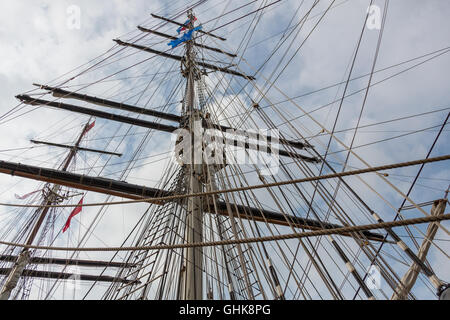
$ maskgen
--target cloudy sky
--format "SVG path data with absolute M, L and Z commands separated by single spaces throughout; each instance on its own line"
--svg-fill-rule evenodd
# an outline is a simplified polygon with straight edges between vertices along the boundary
M 52 148 L 30 148 L 30 139 L 49 140 L 60 143 L 72 142 L 89 118 L 57 110 L 19 105 L 14 96 L 34 89 L 33 83 L 69 86 L 91 94 L 148 107 L 161 106 L 168 102 L 167 97 L 180 78 L 177 74 L 166 79 L 155 78 L 144 95 L 138 95 L 149 82 L 137 76 L 178 69 L 172 62 L 160 63 L 147 54 L 115 46 L 114 39 L 154 46 L 160 50 L 167 50 L 166 42 L 144 35 L 136 29 L 137 25 L 160 28 L 162 32 L 176 34 L 173 25 L 161 25 L 150 13 L 186 19 L 180 14 L 193 1 L 114 0 L 110 1 L 64 0 L 15 0 L 4 4 L 0 13 L 0 37 L 2 44 L 0 55 L 0 160 L 53 167 L 63 159 L 63 151 Z M 320 122 L 327 130 L 332 130 L 339 107 L 339 99 L 343 96 L 344 84 L 316 92 L 312 92 L 347 80 L 370 0 L 337 0 L 318 26 L 314 27 L 332 1 L 322 0 L 314 8 L 300 31 L 292 27 L 303 18 L 313 1 L 284 0 L 266 9 L 261 16 L 253 14 L 228 24 L 271 1 L 257 1 L 220 19 L 214 18 L 252 1 L 208 1 L 196 8 L 196 14 L 206 30 L 217 29 L 216 33 L 227 38 L 226 42 L 211 38 L 204 40 L 206 44 L 239 54 L 235 62 L 242 73 L 253 74 L 258 70 L 257 85 L 265 95 L 251 86 L 245 87 L 246 94 L 240 93 L 243 103 L 251 103 L 249 96 L 260 103 L 277 128 L 289 137 L 298 137 L 298 131 L 323 153 L 329 136 L 312 137 L 321 134 Z M 359 130 L 353 145 L 357 154 L 371 166 L 424 158 L 450 109 L 449 72 L 450 56 L 444 49 L 449 47 L 450 3 L 445 0 L 391 0 L 389 4 L 384 32 L 376 62 L 372 83 L 381 83 L 371 86 L 359 126 L 429 112 L 428 114 Z M 120 245 L 145 208 L 143 204 L 108 210 L 108 216 L 101 219 L 88 243 Z M 103 148 L 128 154 L 137 151 L 146 130 L 121 126 L 100 120 L 93 132 L 89 133 L 90 147 Z M 403 198 L 377 176 L 366 176 L 366 182 L 380 193 L 375 193 L 356 178 L 348 179 L 369 204 L 387 220 L 392 220 L 396 212 L 389 206 L 399 207 Z M 411 195 L 417 203 L 442 198 L 450 180 L 450 170 L 447 163 L 428 164 Z M 352 78 L 370 73 L 373 64 L 379 32 L 366 26 L 352 73 Z M 150 165 L 143 165 L 129 174 L 126 181 L 140 184 L 154 185 L 169 164 L 169 159 L 163 155 Z M 120 160 L 85 154 L 76 161 L 77 172 L 119 178 L 124 166 L 110 167 L 104 172 L 94 167 Z M 335 129 L 339 131 L 356 127 L 364 97 L 363 91 L 344 100 Z M 39 184 L 8 176 L 0 176 L 0 203 L 16 202 L 14 194 L 24 194 L 39 188 Z M 171 149 L 171 137 L 154 132 L 146 141 L 142 156 L 158 155 Z M 61 245 L 76 244 L 99 210 L 88 210 L 76 222 L 76 234 L 61 238 Z M 418 167 L 395 170 L 388 180 L 406 193 Z M 446 127 L 433 151 L 432 156 L 449 154 L 449 135 Z M 20 211 L 1 206 L 0 217 L 5 225 L 16 219 Z M 347 95 L 367 87 L 368 76 L 349 83 Z M 431 248 L 430 260 L 448 266 L 448 260 L 437 248 Z M 118 140 L 105 143 L 97 138 L 134 133 L 126 142 Z M 348 146 L 352 140 L 354 130 L 335 134 Z M 450 280 L 450 268 L 436 268 L 435 273 L 446 281 Z M 331 154 L 329 160 L 337 164 L 345 160 L 346 152 Z M 448 236 L 440 230 L 436 237 L 447 241 L 437 242 L 449 252 Z M 368 165 L 352 156 L 348 164 L 359 169 Z M 88 194 L 85 202 L 105 201 L 104 195 Z M 418 289 L 415 293 L 418 298 L 430 297 L 430 291 Z M 343 151 L 343 146 L 333 141 L 329 152 Z M 173 103 L 165 109 L 174 113 L 179 112 L 179 105 Z M 228 117 L 248 110 L 225 110 Z M 241 80 L 233 80 L 231 87 L 235 89 L 242 87 Z M 266 78 L 276 81 L 275 86 L 266 86 Z M 385 0 L 374 0 L 382 11 Z M 207 83 L 213 84 L 218 75 L 212 74 Z M 409 216 L 421 216 L 420 212 L 410 211 Z M 260 20 L 255 29 L 251 28 L 256 18 Z M 233 92 L 221 92 L 228 98 Z M 297 99 L 288 102 L 285 96 Z M 110 64 L 101 59 L 109 57 Z M 84 85 L 101 81 L 91 86 Z M 162 87 L 153 83 L 162 82 Z

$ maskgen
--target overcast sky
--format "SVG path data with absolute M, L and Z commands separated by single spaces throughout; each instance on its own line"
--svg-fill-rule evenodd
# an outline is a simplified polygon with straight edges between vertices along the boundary
M 150 17 L 150 12 L 173 17 L 193 1 L 115 0 L 106 1 L 71 0 L 16 0 L 5 2 L 0 13 L 0 117 L 18 105 L 15 95 L 34 89 L 32 83 L 79 86 L 99 80 L 133 64 L 148 58 L 148 54 L 140 52 L 126 58 L 133 50 L 126 50 L 118 55 L 121 59 L 96 71 L 69 79 L 102 59 L 99 55 L 116 53 L 120 50 L 111 39 L 134 41 L 143 34 L 136 30 L 137 24 L 153 28 L 161 22 Z M 296 99 L 300 109 L 291 103 L 280 103 L 286 99 L 277 89 L 281 89 L 288 97 L 295 97 L 346 80 L 370 0 L 336 0 L 333 8 L 308 38 L 308 34 L 331 1 L 320 1 L 298 36 L 292 34 L 257 77 L 258 87 L 265 87 L 264 78 L 270 77 L 280 59 L 283 67 L 291 57 L 293 59 L 261 102 L 262 106 L 274 103 L 305 138 L 321 133 L 321 128 L 304 114 L 342 97 L 343 85 Z M 371 88 L 361 120 L 361 125 L 442 109 L 429 115 L 360 130 L 353 145 L 358 146 L 417 130 L 434 127 L 419 133 L 356 149 L 356 153 L 372 166 L 424 158 L 450 109 L 450 55 L 446 53 Z M 446 0 L 391 0 L 375 70 L 382 69 L 450 46 L 449 36 L 450 24 L 450 2 Z M 263 1 L 259 1 L 232 14 L 204 25 L 206 30 L 226 25 L 214 32 L 227 38 L 226 43 L 209 38 L 207 43 L 239 54 L 239 70 L 253 75 L 273 51 L 291 20 L 296 24 L 312 4 L 306 0 L 296 13 L 301 1 L 285 0 L 265 10 L 256 29 L 245 33 L 255 14 L 229 25 L 225 24 L 258 8 Z M 51 109 L 26 106 L 13 116 L 0 119 L 0 160 L 52 167 L 63 159 L 61 150 L 43 148 L 13 151 L 9 149 L 30 147 L 29 140 L 39 138 L 65 143 L 72 141 L 89 118 Z M 110 210 L 89 242 L 98 244 L 99 237 L 108 246 L 119 245 L 146 206 L 137 205 Z M 447 162 L 426 166 L 419 181 L 411 196 L 418 202 L 442 198 L 450 180 L 450 169 Z M 114 81 L 87 88 L 83 92 L 135 103 L 146 107 L 145 99 L 137 100 L 135 96 L 146 83 L 126 79 L 120 84 L 129 92 L 117 94 Z M 366 28 L 352 75 L 356 77 L 371 72 L 379 30 Z M 14 193 L 23 194 L 38 189 L 40 184 L 4 175 L 0 179 L 0 202 L 15 202 Z M 356 125 L 364 96 L 362 92 L 345 100 L 335 130 L 352 128 Z M 210 0 L 195 10 L 200 22 L 204 23 L 249 1 L 214 1 Z M 141 184 L 150 184 L 159 179 L 169 160 L 165 159 L 132 172 L 126 181 Z M 353 177 L 350 182 L 364 195 L 366 201 L 387 220 L 393 220 L 396 211 Z M 397 208 L 403 198 L 379 178 L 369 175 L 366 180 L 386 199 Z M 153 135 L 146 147 L 145 156 L 170 150 L 171 138 L 158 133 Z M 331 131 L 337 113 L 339 102 L 310 114 Z M 98 120 L 95 131 L 89 134 L 90 139 L 124 133 L 129 129 Z M 388 179 L 405 193 L 417 171 L 416 167 L 396 171 L 400 176 L 392 176 Z M 441 262 L 444 267 L 435 269 L 436 274 L 446 281 L 450 280 L 449 260 L 433 247 L 430 253 L 431 261 Z M 372 83 L 377 82 L 433 56 L 428 56 L 373 75 Z M 277 127 L 288 136 L 295 136 L 295 131 L 270 107 L 266 111 Z M 134 152 L 140 142 L 139 135 L 127 144 L 113 143 L 105 147 L 125 153 Z M 149 60 L 119 75 L 139 75 L 161 66 Z M 431 156 L 449 154 L 449 134 L 445 129 Z M 86 156 L 77 160 L 77 169 L 102 164 L 106 158 Z M 160 50 L 167 50 L 166 41 L 159 43 L 154 36 L 137 41 L 144 45 L 159 45 Z M 348 93 L 364 88 L 369 80 L 365 77 L 350 84 Z M 78 221 L 87 226 L 97 214 L 97 210 L 88 210 Z M 17 213 L 3 207 L 0 213 L 3 222 L 15 219 Z M 348 145 L 352 139 L 353 130 L 336 135 Z M 321 152 L 328 141 L 324 138 L 310 140 Z M 163 87 L 152 101 L 164 103 L 167 94 Z M 104 196 L 89 193 L 85 202 L 104 201 Z M 349 165 L 359 168 L 366 167 L 362 162 L 351 157 Z M 176 27 L 166 24 L 161 31 L 175 35 Z M 256 89 L 247 86 L 247 93 L 256 99 L 260 98 Z M 342 163 L 346 153 L 340 153 L 330 160 Z M 431 297 L 426 290 L 415 292 L 419 298 Z M 63 244 L 76 243 L 80 238 L 65 238 Z M 333 142 L 330 151 L 341 151 L 343 147 Z M 450 250 L 449 242 L 439 242 L 443 249 Z M 167 111 L 179 112 L 179 105 L 173 105 Z M 99 170 L 80 170 L 104 176 Z M 383 8 L 385 1 L 377 0 L 373 3 Z M 246 49 L 241 46 L 243 39 L 250 40 Z M 176 82 L 174 76 L 166 84 L 168 88 Z M 94 142 L 90 146 L 103 148 L 102 142 Z M 449 239 L 446 234 L 440 231 L 436 237 Z M 108 176 L 118 178 L 113 168 Z M 306 36 L 308 41 L 296 51 Z M 281 61 L 285 49 L 288 55 Z M 177 21 L 186 20 L 182 14 Z M 421 216 L 417 211 L 410 216 Z M 215 74 L 208 81 L 214 82 Z M 138 133 L 145 130 L 131 129 Z

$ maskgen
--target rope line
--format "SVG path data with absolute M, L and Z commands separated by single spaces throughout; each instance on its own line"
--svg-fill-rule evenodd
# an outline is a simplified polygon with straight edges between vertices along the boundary
M 308 182 L 329 179 L 356 175 L 373 172 L 388 170 L 429 163 L 450 160 L 450 155 L 447 155 L 431 158 L 411 161 L 379 166 L 356 170 L 311 177 L 283 181 L 236 188 L 220 190 L 199 193 L 172 195 L 174 196 L 147 198 L 143 199 L 122 201 L 97 203 L 89 203 L 83 204 L 83 207 L 88 207 L 108 205 L 129 204 L 163 201 L 167 201 L 195 197 L 219 195 L 220 194 L 238 192 L 256 189 L 270 188 L 278 186 Z M 43 208 L 47 207 L 54 208 L 65 208 L 78 207 L 78 204 L 56 205 L 43 206 L 41 205 L 26 205 L 14 204 L 0 203 L 0 206 L 18 207 L 37 208 Z
M 21 248 L 41 250 L 62 251 L 74 251 L 95 252 L 105 251 L 103 252 L 120 251 L 161 250 L 180 249 L 196 247 L 206 247 L 226 245 L 243 244 L 284 240 L 296 239 L 336 234 L 336 235 L 348 233 L 353 233 L 371 230 L 383 229 L 430 222 L 437 222 L 446 220 L 450 220 L 450 213 L 439 216 L 432 216 L 416 218 L 412 219 L 378 223 L 358 226 L 353 226 L 313 231 L 263 237 L 257 237 L 242 239 L 214 241 L 208 242 L 167 245 L 144 246 L 136 247 L 117 247 L 103 248 L 99 247 L 91 248 L 73 248 L 36 246 L 0 241 L 0 244 L 10 246 L 21 247 Z

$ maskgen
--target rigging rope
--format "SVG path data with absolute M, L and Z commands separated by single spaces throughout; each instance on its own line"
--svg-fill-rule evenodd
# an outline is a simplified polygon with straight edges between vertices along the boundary
M 351 176 L 356 175 L 373 172 L 393 169 L 442 161 L 450 160 L 450 155 L 445 155 L 436 157 L 425 159 L 411 161 L 385 165 L 350 171 L 329 174 L 320 176 L 315 176 L 303 178 L 264 184 L 243 187 L 221 190 L 190 194 L 184 194 L 162 197 L 149 198 L 145 199 L 111 202 L 83 204 L 84 207 L 107 205 L 128 204 L 172 200 L 195 197 L 217 195 L 225 193 L 229 193 L 257 189 L 269 188 L 284 185 L 295 184 L 313 181 Z M 54 205 L 50 206 L 30 205 L 25 205 L 0 203 L 0 206 L 19 207 L 35 207 L 39 208 L 50 207 L 76 207 L 79 205 Z
M 439 216 L 432 216 L 396 221 L 371 224 L 358 226 L 353 226 L 329 229 L 306 232 L 272 236 L 241 239 L 216 241 L 196 243 L 190 243 L 170 245 L 164 245 L 133 247 L 85 248 L 75 247 L 56 247 L 36 246 L 0 241 L 0 244 L 4 245 L 30 249 L 57 251 L 70 251 L 99 252 L 124 251 L 157 250 L 184 249 L 185 248 L 217 246 L 239 244 L 245 244 L 257 242 L 263 242 L 283 240 L 296 239 L 336 234 L 337 235 L 371 230 L 384 229 L 417 224 L 450 220 L 450 213 Z

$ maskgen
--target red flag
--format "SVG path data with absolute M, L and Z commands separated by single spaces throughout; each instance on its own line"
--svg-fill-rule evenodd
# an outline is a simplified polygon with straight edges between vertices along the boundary
M 85 130 L 82 135 L 83 135 L 83 138 L 85 134 L 86 135 L 95 125 L 95 120 L 92 124 L 88 124 Z
M 64 227 L 63 232 L 64 234 L 70 226 L 71 220 L 74 217 L 79 214 L 82 210 L 83 201 L 84 197 L 80 200 L 80 201 L 77 207 L 73 210 L 68 219 Z
M 86 131 L 86 133 L 90 131 L 95 125 L 95 120 L 93 123 L 89 125 Z

